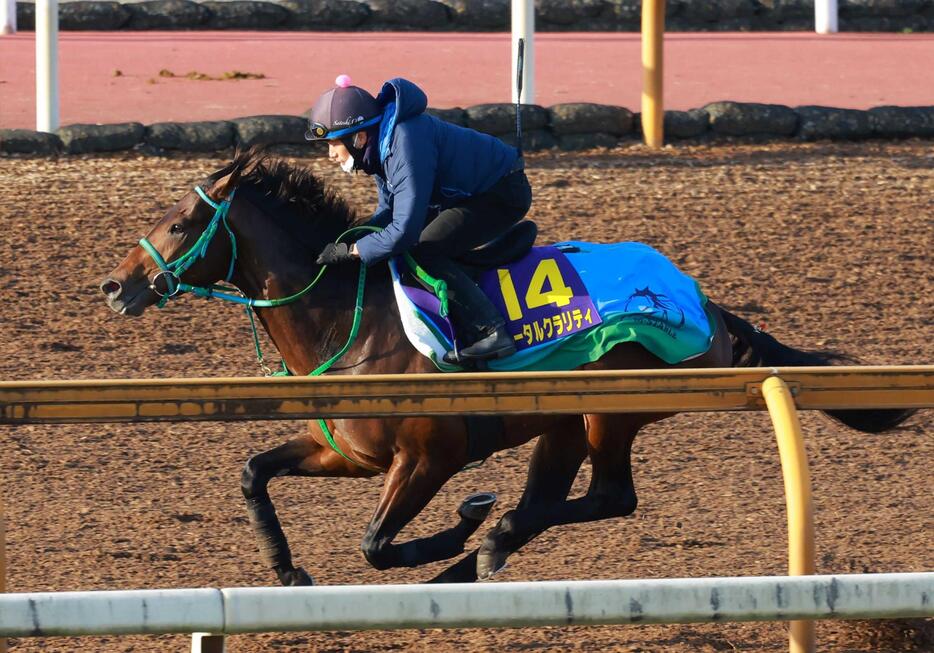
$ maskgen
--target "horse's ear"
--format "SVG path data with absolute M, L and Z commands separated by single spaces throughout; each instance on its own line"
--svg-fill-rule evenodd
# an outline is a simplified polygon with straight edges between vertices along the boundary
M 212 185 L 207 194 L 214 200 L 219 202 L 227 199 L 239 183 L 242 178 L 248 178 L 262 162 L 262 157 L 252 156 L 245 165 L 241 164 L 235 166 L 231 172 L 218 178 Z
M 241 171 L 236 168 L 233 171 L 221 177 L 214 182 L 208 190 L 207 195 L 215 201 L 219 202 L 227 199 L 239 182 L 241 175 Z

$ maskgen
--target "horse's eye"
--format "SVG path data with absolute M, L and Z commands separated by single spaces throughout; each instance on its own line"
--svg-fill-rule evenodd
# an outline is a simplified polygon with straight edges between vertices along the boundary
M 171 225 L 170 229 L 170 233 L 174 234 L 178 234 L 183 232 L 183 228 L 181 224 L 179 223 L 175 223 Z

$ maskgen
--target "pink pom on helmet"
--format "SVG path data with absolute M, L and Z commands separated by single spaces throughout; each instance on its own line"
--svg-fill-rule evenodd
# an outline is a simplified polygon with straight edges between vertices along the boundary
M 352 81 L 349 75 L 343 74 L 339 74 L 335 80 L 336 85 L 341 88 L 346 88 L 352 85 Z

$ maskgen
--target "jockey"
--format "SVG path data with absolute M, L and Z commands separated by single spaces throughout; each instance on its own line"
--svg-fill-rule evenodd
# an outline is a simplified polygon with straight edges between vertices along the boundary
M 430 274 L 444 280 L 449 287 L 452 315 L 473 344 L 445 354 L 445 360 L 452 363 L 505 357 L 515 352 L 515 343 L 505 328 L 505 320 L 455 258 L 498 237 L 526 215 L 531 205 L 531 190 L 519 151 L 494 137 L 448 123 L 425 113 L 428 96 L 413 83 L 400 77 L 385 82 L 376 98 L 343 75 L 336 79 L 336 87 L 325 92 L 311 109 L 308 140 L 328 140 L 329 158 L 350 174 L 359 170 L 374 178 L 378 192 L 378 206 L 368 224 L 385 228 L 360 239 L 350 247 L 344 243 L 329 243 L 317 258 L 317 264 L 333 264 L 359 259 L 368 266 L 409 251 Z

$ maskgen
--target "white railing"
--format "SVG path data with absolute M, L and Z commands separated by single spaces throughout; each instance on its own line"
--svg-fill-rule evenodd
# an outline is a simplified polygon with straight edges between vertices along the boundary
M 39 593 L 0 595 L 0 636 L 11 637 L 210 632 L 228 634 L 255 632 L 474 627 L 500 627 L 825 619 L 934 617 L 934 572 L 886 574 L 590 581 L 522 582 L 463 585 L 322 586 L 302 588 L 238 588 Z
M 16 19 L 16 0 L 0 0 L 0 35 L 15 34 L 17 26 Z
M 819 34 L 829 34 L 838 32 L 838 4 L 837 0 L 815 0 L 815 31 Z
M 58 35 L 59 29 L 59 0 L 38 0 L 35 5 L 36 71 L 36 131 L 51 133 L 57 131 L 60 125 L 59 80 Z

